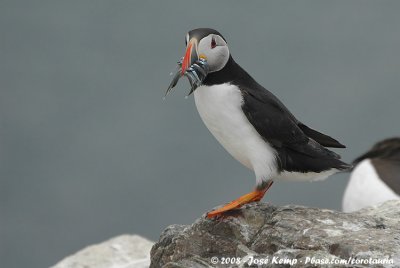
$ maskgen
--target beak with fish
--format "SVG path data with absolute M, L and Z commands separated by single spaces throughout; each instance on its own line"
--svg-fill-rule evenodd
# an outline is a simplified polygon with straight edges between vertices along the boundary
M 206 77 L 209 72 L 209 66 L 205 55 L 198 55 L 197 45 L 197 41 L 195 39 L 191 39 L 187 46 L 186 51 L 184 56 L 178 63 L 175 73 L 170 74 L 174 76 L 165 94 L 166 97 L 171 90 L 175 87 L 181 77 L 186 76 L 188 79 L 191 86 L 190 91 L 187 96 L 191 95 L 197 87 L 201 86 L 202 83 Z

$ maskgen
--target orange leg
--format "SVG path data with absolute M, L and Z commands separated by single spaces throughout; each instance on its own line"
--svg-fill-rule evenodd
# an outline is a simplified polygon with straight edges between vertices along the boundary
M 218 216 L 222 216 L 223 213 L 231 210 L 239 208 L 245 204 L 256 202 L 260 201 L 264 196 L 265 194 L 272 185 L 274 181 L 269 181 L 261 188 L 257 188 L 253 191 L 242 196 L 226 204 L 220 208 L 217 209 L 207 213 L 206 217 L 209 218 L 217 217 Z

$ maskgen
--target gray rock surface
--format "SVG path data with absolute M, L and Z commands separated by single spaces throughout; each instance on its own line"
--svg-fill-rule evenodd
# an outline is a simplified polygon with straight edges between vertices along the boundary
M 122 235 L 98 244 L 89 246 L 76 253 L 75 254 L 65 258 L 54 266 L 51 268 L 145 268 L 149 267 L 150 261 L 150 250 L 154 242 L 147 240 L 147 239 L 137 235 Z
M 260 267 L 255 264 L 256 260 L 267 262 L 263 267 L 400 267 L 400 201 L 389 201 L 383 204 L 352 213 L 345 213 L 329 210 L 290 205 L 278 207 L 263 203 L 246 205 L 239 211 L 239 215 L 218 220 L 210 220 L 203 217 L 189 226 L 179 225 L 171 225 L 163 231 L 159 240 L 153 247 L 151 251 L 151 267 L 183 267 Z M 321 266 L 321 261 L 330 263 Z M 283 264 L 278 261 L 291 263 Z

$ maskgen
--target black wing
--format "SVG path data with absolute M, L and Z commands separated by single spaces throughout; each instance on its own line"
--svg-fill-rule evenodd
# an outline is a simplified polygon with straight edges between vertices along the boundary
M 311 128 L 300 122 L 298 122 L 298 125 L 303 132 L 309 137 L 313 139 L 323 146 L 333 148 L 346 148 L 346 146 L 342 144 L 333 138 L 325 134 L 319 132 Z
M 338 147 L 344 147 L 340 143 L 328 136 L 311 129 L 299 122 L 287 108 L 270 92 L 256 83 L 248 87 L 243 85 L 239 85 L 243 95 L 244 101 L 242 108 L 247 118 L 261 136 L 277 150 L 279 159 L 278 162 L 281 170 L 306 172 L 320 172 L 331 168 L 348 169 L 348 165 L 339 160 L 340 156 L 333 152 L 327 149 L 322 145 Z

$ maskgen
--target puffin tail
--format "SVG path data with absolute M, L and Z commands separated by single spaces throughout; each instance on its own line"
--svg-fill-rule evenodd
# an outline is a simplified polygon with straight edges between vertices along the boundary
M 352 164 L 348 164 L 340 160 L 336 160 L 338 161 L 336 168 L 341 172 L 349 172 L 353 169 L 353 165 Z

